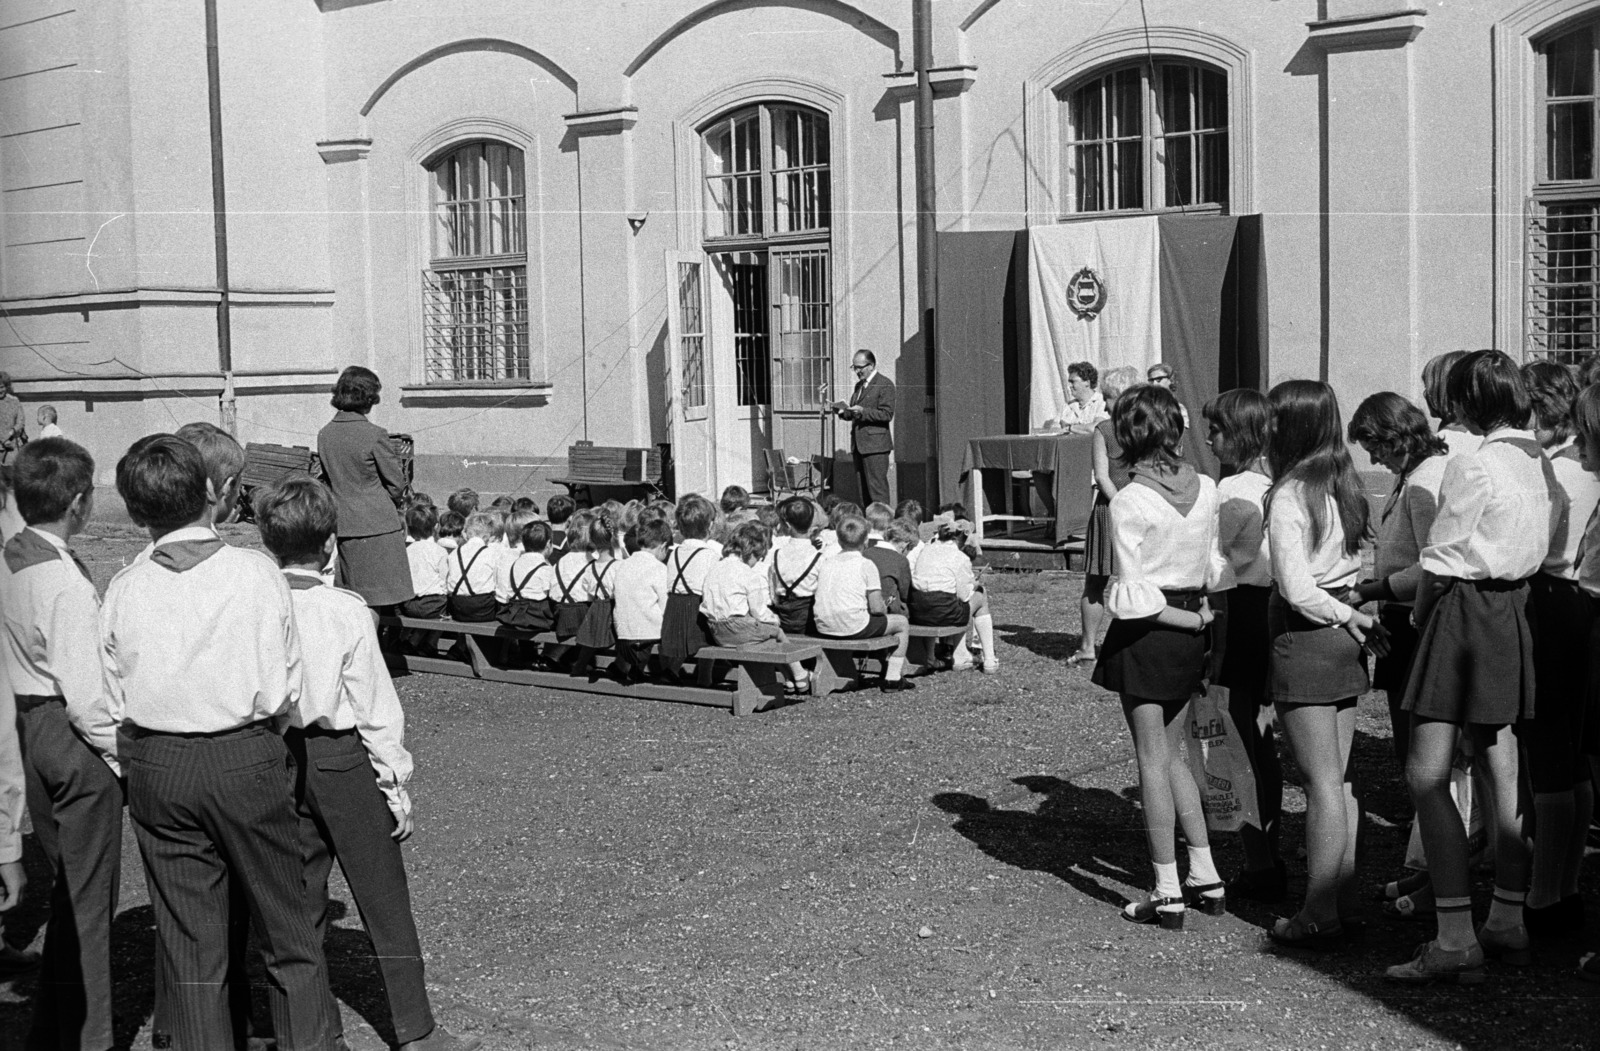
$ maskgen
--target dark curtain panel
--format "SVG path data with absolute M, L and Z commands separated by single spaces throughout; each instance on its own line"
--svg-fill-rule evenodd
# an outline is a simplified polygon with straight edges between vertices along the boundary
M 1161 346 L 1163 360 L 1175 369 L 1179 397 L 1188 411 L 1190 426 L 1185 435 L 1185 456 L 1201 470 L 1217 478 L 1219 466 L 1206 443 L 1202 406 L 1217 395 L 1224 371 L 1221 333 L 1223 316 L 1222 293 L 1234 248 L 1239 218 L 1232 216 L 1178 216 L 1160 217 Z M 1237 375 L 1237 365 L 1231 363 L 1227 370 Z

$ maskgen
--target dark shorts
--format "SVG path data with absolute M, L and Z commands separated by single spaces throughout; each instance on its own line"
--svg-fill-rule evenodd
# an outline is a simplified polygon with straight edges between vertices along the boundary
M 848 635 L 834 635 L 818 632 L 818 637 L 841 640 L 871 639 L 883 636 L 887 629 L 887 614 L 881 613 L 872 613 L 866 626 L 859 631 Z
M 909 619 L 912 624 L 928 626 L 951 627 L 966 626 L 971 621 L 971 608 L 968 602 L 963 601 L 953 592 L 926 591 L 914 590 L 910 593 L 909 608 Z
M 402 616 L 420 619 L 442 619 L 448 610 L 448 601 L 447 596 L 439 594 L 417 596 L 400 604 L 399 611 Z

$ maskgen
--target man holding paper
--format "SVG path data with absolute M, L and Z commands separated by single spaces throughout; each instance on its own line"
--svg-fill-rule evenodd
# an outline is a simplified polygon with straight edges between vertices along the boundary
M 830 408 L 837 416 L 852 423 L 851 449 L 863 505 L 873 502 L 893 504 L 888 479 L 889 456 L 893 446 L 889 426 L 894 413 L 895 391 L 893 382 L 877 372 L 873 351 L 862 349 L 855 354 L 851 368 L 857 379 L 849 402 L 835 402 Z

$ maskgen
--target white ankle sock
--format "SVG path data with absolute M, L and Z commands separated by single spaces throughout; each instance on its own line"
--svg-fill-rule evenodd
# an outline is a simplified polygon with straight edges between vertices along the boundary
M 1189 864 L 1188 882 L 1192 885 L 1203 885 L 1221 882 L 1214 865 L 1211 849 L 1207 847 L 1197 847 L 1192 845 L 1187 847 Z
M 889 657 L 887 663 L 887 669 L 885 677 L 888 681 L 896 681 L 901 679 L 904 665 L 904 658 L 900 657 Z
M 1489 914 L 1484 924 L 1484 928 L 1497 931 L 1517 929 L 1523 926 L 1522 908 L 1527 894 L 1523 892 L 1509 891 L 1495 886 Z
M 1171 898 L 1180 898 L 1182 893 L 1179 880 L 1178 865 L 1175 861 L 1168 863 L 1153 863 L 1156 876 L 1156 885 L 1153 896 Z

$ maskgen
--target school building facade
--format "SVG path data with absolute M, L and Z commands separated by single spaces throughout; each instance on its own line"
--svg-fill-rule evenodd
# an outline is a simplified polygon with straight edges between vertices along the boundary
M 240 440 L 309 445 L 330 414 L 326 391 L 345 364 L 373 367 L 387 388 L 373 419 L 414 437 L 428 487 L 526 488 L 559 469 L 570 443 L 671 447 L 679 491 L 763 482 L 767 449 L 796 456 L 848 447 L 848 433 L 822 421 L 821 405 L 848 396 L 851 353 L 869 347 L 898 387 L 895 467 L 901 495 L 920 495 L 928 415 L 918 308 L 911 0 L 295 0 L 289 3 L 19 0 L 0 26 L 0 357 L 25 402 L 56 404 L 64 431 L 92 447 L 106 475 L 131 439 L 235 406 Z M 1262 215 L 1266 291 L 1262 319 L 1268 379 L 1325 376 L 1349 408 L 1378 388 L 1417 394 L 1420 364 L 1439 351 L 1494 345 L 1515 355 L 1593 350 L 1600 307 L 1600 173 L 1595 170 L 1600 0 L 1281 0 L 1258 3 L 1170 0 L 1118 5 L 942 0 L 932 5 L 939 227 L 998 231 L 1170 210 Z

